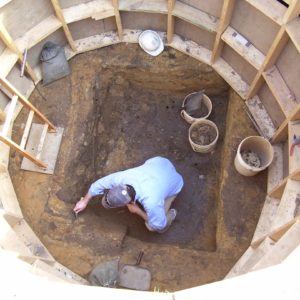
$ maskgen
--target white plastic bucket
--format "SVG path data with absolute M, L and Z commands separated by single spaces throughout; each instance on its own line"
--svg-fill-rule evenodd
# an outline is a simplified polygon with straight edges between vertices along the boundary
M 249 136 L 240 142 L 235 158 L 234 163 L 236 169 L 241 175 L 248 176 L 254 176 L 259 172 L 267 168 L 271 164 L 274 155 L 272 146 L 268 140 L 260 136 Z M 259 158 L 261 163 L 259 167 L 255 167 L 250 165 L 243 159 L 242 154 L 245 151 L 251 151 L 255 153 Z
M 211 113 L 212 109 L 212 103 L 210 99 L 207 95 L 203 94 L 202 103 L 207 107 L 208 111 L 208 112 L 206 115 L 199 118 L 196 118 L 191 116 L 186 112 L 184 108 L 186 104 L 191 96 L 201 92 L 195 92 L 186 96 L 183 101 L 182 105 L 181 116 L 190 124 L 191 124 L 196 121 L 199 120 L 208 118 Z
M 193 150 L 196 152 L 205 153 L 207 153 L 211 151 L 215 148 L 219 135 L 219 132 L 217 127 L 216 124 L 209 120 L 205 119 L 200 119 L 202 120 L 198 120 L 193 123 L 192 124 L 189 129 L 189 141 Z M 193 141 L 191 135 L 193 128 L 197 127 L 195 126 L 200 126 L 202 125 L 207 125 L 211 127 L 215 131 L 216 135 L 215 139 L 211 142 L 209 144 L 203 145 L 198 144 Z

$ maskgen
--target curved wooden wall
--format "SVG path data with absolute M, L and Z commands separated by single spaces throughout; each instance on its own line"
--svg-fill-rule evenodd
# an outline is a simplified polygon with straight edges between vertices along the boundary
M 268 248 L 277 243 L 281 248 L 291 244 L 286 234 L 293 236 L 298 229 L 299 217 L 293 215 L 285 216 L 279 202 L 285 202 L 285 194 L 291 194 L 300 179 L 300 157 L 287 155 L 294 134 L 300 134 L 300 87 L 299 83 L 300 73 L 300 0 L 287 0 L 285 5 L 275 0 L 180 0 L 93 0 L 0 0 L 0 76 L 7 79 L 25 96 L 29 96 L 33 90 L 35 85 L 41 78 L 39 55 L 45 41 L 53 41 L 65 46 L 68 59 L 79 53 L 122 42 L 129 43 L 137 43 L 139 34 L 145 29 L 157 30 L 166 44 L 213 67 L 240 96 L 244 100 L 250 115 L 261 134 L 273 142 L 276 160 L 269 171 L 268 188 L 268 197 L 252 244 L 245 254 L 244 263 L 258 247 Z M 26 232 L 26 239 L 18 242 L 25 245 L 23 256 L 39 259 L 34 253 L 26 251 L 26 241 L 33 239 L 37 244 L 39 242 L 24 220 L 7 170 L 9 149 L 0 142 L 0 171 L 1 191 L 0 195 L 1 219 L 9 231 L 17 226 L 20 232 Z M 4 92 L 0 94 L 0 120 L 5 116 L 2 112 L 10 107 L 10 97 Z M 28 53 L 24 77 L 20 78 L 20 68 L 26 48 Z M 231 275 L 241 274 L 238 263 Z M 56 263 L 47 251 L 48 258 L 52 266 Z M 270 265 L 277 261 L 270 257 L 268 261 Z M 244 268 L 244 273 L 250 270 Z M 12 240 L 15 235 L 11 232 Z M 275 220 L 270 221 L 273 216 Z

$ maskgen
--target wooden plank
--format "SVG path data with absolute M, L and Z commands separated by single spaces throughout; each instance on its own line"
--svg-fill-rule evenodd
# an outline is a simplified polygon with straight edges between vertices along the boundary
M 280 25 L 283 23 L 283 19 L 284 15 L 287 10 L 287 8 L 283 5 L 276 1 L 272 0 L 246 0 L 246 2 L 247 2 L 260 11 L 275 22 Z
M 18 199 L 15 192 L 10 176 L 7 170 L 3 172 L 0 172 L 0 181 L 1 185 L 0 202 L 1 202 L 5 212 L 18 217 L 23 217 L 23 215 L 20 208 Z
M 169 44 L 171 47 L 196 59 L 209 65 L 211 60 L 211 51 L 203 47 L 192 41 L 183 40 L 180 36 L 174 34 L 172 43 Z
M 45 141 L 46 136 L 48 131 L 48 124 L 45 124 L 43 127 L 42 133 L 37 147 L 36 158 L 39 159 L 41 158 L 41 155 Z
M 174 33 L 174 28 L 175 24 L 173 14 L 172 16 L 175 3 L 175 0 L 168 0 L 168 11 L 167 28 L 167 43 L 170 44 L 172 42 Z
M 235 264 L 232 269 L 228 272 L 224 279 L 228 279 L 239 275 L 243 274 L 243 270 L 242 270 L 244 265 L 249 259 L 252 255 L 254 253 L 255 249 L 250 246 L 247 249 Z
M 112 32 L 108 32 L 82 39 L 74 41 L 77 49 L 77 53 L 82 53 L 88 51 L 93 50 L 104 47 L 119 43 L 121 42 L 116 32 L 110 31 Z M 123 36 L 124 35 L 125 35 L 125 30 L 124 32 Z M 123 42 L 124 40 L 125 42 L 124 37 L 123 37 Z
M 259 128 L 265 138 L 270 139 L 273 135 L 275 132 L 275 128 L 273 123 L 264 106 L 258 96 L 255 96 L 251 98 L 246 100 L 246 104 L 251 114 Z
M 21 155 L 25 157 L 42 168 L 47 168 L 47 165 L 43 162 L 37 159 L 26 151 L 20 148 L 20 146 L 10 139 L 0 134 L 0 141 L 1 141 L 7 145 L 11 147 L 21 154 Z
M 289 121 L 285 120 L 276 131 L 272 137 L 271 139 L 271 143 L 277 143 L 282 142 L 286 140 L 288 135 L 288 122 Z
M 290 38 L 294 44 L 298 51 L 299 53 L 300 51 L 300 18 L 297 18 L 295 19 L 286 25 L 286 30 Z
M 12 229 L 16 232 L 19 238 L 26 246 L 35 257 L 38 257 L 44 260 L 54 262 L 55 260 L 44 245 L 43 244 L 28 224 L 24 219 L 20 219 L 20 220 L 13 225 L 12 224 Z
M 119 39 L 122 40 L 123 38 L 123 28 L 120 14 L 119 9 L 119 0 L 113 0 L 112 2 L 113 4 L 115 17 L 116 21 L 116 25 L 117 25 Z
M 254 248 L 250 246 L 244 254 L 233 268 L 226 276 L 225 278 L 228 278 L 239 275 L 244 274 L 250 271 L 253 267 L 255 265 L 262 259 L 262 257 L 274 247 L 275 243 L 274 241 L 267 237 L 266 237 L 260 245 L 256 248 Z
M 20 147 L 21 149 L 25 149 L 25 148 L 27 141 L 30 130 L 34 115 L 34 111 L 32 110 L 31 109 L 27 119 L 23 134 L 21 140 Z
M 166 0 L 149 0 L 145 1 L 141 0 L 119 0 L 119 10 L 124 11 L 148 12 L 151 13 L 161 13 L 166 14 L 168 13 L 167 2 Z
M 276 216 L 273 222 L 271 231 L 273 231 L 281 227 L 286 224 L 292 220 L 300 214 L 300 182 L 288 179 L 286 186 L 279 205 Z
M 267 196 L 265 200 L 263 208 L 256 228 L 251 244 L 254 243 L 265 236 L 271 231 L 273 220 L 277 213 L 280 201 L 279 199 L 273 198 Z
M 21 166 L 22 170 L 37 172 L 45 174 L 53 174 L 54 172 L 57 159 L 61 143 L 63 132 L 63 128 L 57 126 L 57 130 L 55 133 L 47 132 L 46 127 L 41 124 L 33 123 L 25 150 L 33 156 L 37 158 L 38 152 L 42 149 L 39 159 L 45 163 L 48 167 L 42 169 L 38 167 L 33 163 L 27 159 L 23 158 Z M 41 147 L 44 137 L 42 137 L 46 131 L 46 135 L 43 147 Z
M 263 72 L 267 69 L 274 65 L 279 56 L 286 45 L 289 39 L 284 27 L 281 27 L 274 40 L 266 56 L 262 66 L 261 66 L 250 86 L 247 96 L 247 98 L 250 98 L 257 94 L 258 91 L 264 82 L 262 75 Z
M 17 55 L 20 62 L 21 64 L 25 58 L 24 58 L 23 54 L 19 49 L 6 29 L 3 25 L 4 24 L 0 24 L 0 36 L 3 41 L 8 48 Z M 34 82 L 38 81 L 33 70 L 27 61 L 26 63 L 25 61 L 25 65 L 27 73 L 28 73 Z
M 212 55 L 212 63 L 213 63 L 219 58 L 224 44 L 221 38 L 222 35 L 228 26 L 229 26 L 231 18 L 235 3 L 235 0 L 224 0 L 222 8 L 221 14 L 217 31 L 217 33 L 213 48 Z
M 283 18 L 283 23 L 285 24 L 298 17 L 300 13 L 300 1 L 298 0 L 292 0 Z
M 268 172 L 267 191 L 269 192 L 275 188 L 284 178 L 283 169 L 283 165 L 284 161 L 283 156 L 283 144 L 279 143 L 277 144 L 273 144 L 272 146 L 274 155 L 273 160 L 271 164 L 268 168 Z
M 178 1 L 176 1 L 174 6 L 173 15 L 182 19 L 188 22 L 204 29 L 210 32 L 217 32 L 218 20 L 217 18 L 206 13 L 202 11 L 192 7 L 182 2 Z
M 300 221 L 297 221 L 281 238 L 274 246 L 271 250 L 267 252 L 261 260 L 253 266 L 251 270 L 256 270 L 280 263 L 285 259 L 296 249 L 300 242 Z
M 223 40 L 238 53 L 247 61 L 254 67 L 258 70 L 259 70 L 263 63 L 265 58 L 264 54 L 262 53 L 257 49 L 248 41 L 235 30 L 232 27 L 228 26 L 226 30 L 224 32 L 222 36 L 222 40 Z
M 62 24 L 63 28 L 65 34 L 69 44 L 71 48 L 74 52 L 76 52 L 76 48 L 74 42 L 74 40 L 70 31 L 67 25 L 61 8 L 58 0 L 51 0 L 53 8 L 54 8 L 57 18 L 59 19 Z
M 18 96 L 14 95 L 10 102 L 10 104 L 7 111 L 7 115 L 5 121 L 5 122 L 2 129 L 0 134 L 3 136 L 7 136 L 8 134 L 9 129 L 12 125 L 14 112 L 17 104 L 18 98 Z
M 6 118 L 6 114 L 1 108 L 0 110 L 0 124 L 4 122 Z
M 38 117 L 41 121 L 48 124 L 51 130 L 55 131 L 55 127 L 42 113 L 27 100 L 25 96 L 20 93 L 9 81 L 2 77 L 0 77 L 0 84 L 9 91 L 13 94 L 17 95 L 19 98 L 18 100 L 25 106 L 31 110 L 33 110 Z
M 68 8 L 62 9 L 62 12 L 65 20 L 67 24 L 78 21 L 88 18 L 93 18 L 97 20 L 98 20 L 114 16 L 115 12 L 111 1 L 109 0 L 102 0 L 104 1 L 94 0 L 96 1 L 92 1 L 85 3 L 79 4 Z
M 0 75 L 3 77 L 7 77 L 7 76 L 13 68 L 17 62 L 19 58 L 18 55 L 8 48 L 6 48 L 2 53 L 0 56 L 0 64 L 1 66 L 0 71 Z
M 215 62 L 212 65 L 217 73 L 221 76 L 222 76 L 225 81 L 244 99 L 245 99 L 248 92 L 249 86 L 241 77 L 240 75 L 235 72 L 232 68 L 224 59 L 220 58 Z
M 39 260 L 36 260 L 33 264 L 33 266 L 43 270 L 48 273 L 65 280 L 66 281 L 70 283 L 77 284 L 83 284 L 87 285 L 89 281 L 87 281 L 67 268 L 60 264 L 56 262 L 54 263 L 50 263 Z
M 268 191 L 268 196 L 271 196 L 269 197 L 280 199 L 282 197 L 285 187 L 287 183 L 288 178 L 287 177 L 285 178 L 275 187 L 269 192 Z
M 294 150 L 292 155 L 289 155 L 289 173 L 292 173 L 297 170 L 300 169 L 300 149 L 297 145 L 296 147 L 295 145 Z M 291 121 L 289 124 L 289 149 L 290 149 L 293 142 L 293 140 L 294 134 L 295 136 L 300 138 L 300 125 L 299 121 Z
M 297 105 L 297 100 L 296 102 L 295 96 L 290 90 L 285 82 L 276 66 L 274 66 L 267 70 L 268 71 L 263 72 L 263 76 L 270 89 L 281 108 L 287 118 L 289 116 Z
M 291 121 L 295 121 L 300 119 L 300 103 L 299 103 L 291 114 L 290 119 Z
M 29 49 L 33 47 L 47 37 L 52 33 L 59 29 L 62 25 L 60 21 L 56 16 L 52 15 L 45 19 L 34 27 L 26 32 L 22 37 L 15 40 L 15 42 L 16 46 L 22 51 L 26 50 L 25 49 L 25 48 Z
M 26 256 L 31 256 L 32 254 L 30 250 L 29 249 L 19 237 L 17 233 L 13 230 L 4 217 L 4 213 L 0 210 L 0 248 L 12 251 L 20 254 Z

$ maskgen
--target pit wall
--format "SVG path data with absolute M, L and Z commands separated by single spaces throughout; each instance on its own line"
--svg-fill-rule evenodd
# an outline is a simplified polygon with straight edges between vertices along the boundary
M 264 266 L 269 266 L 298 256 L 299 221 L 295 214 L 288 217 L 279 211 L 276 218 L 277 228 L 272 222 L 280 203 L 285 201 L 284 194 L 290 194 L 292 185 L 300 179 L 300 167 L 297 158 L 289 158 L 286 149 L 291 145 L 293 133 L 298 133 L 297 121 L 300 113 L 300 87 L 298 83 L 300 66 L 300 17 L 300 0 L 287 0 L 288 8 L 276 1 L 246 0 L 183 1 L 161 0 L 146 1 L 130 0 L 101 0 L 95 1 L 71 0 L 1 0 L 0 5 L 0 75 L 8 80 L 23 94 L 28 98 L 41 77 L 40 52 L 45 41 L 52 41 L 63 45 L 68 59 L 79 53 L 122 42 L 137 43 L 141 30 L 150 29 L 158 31 L 165 44 L 212 66 L 243 99 L 259 132 L 273 142 L 276 153 L 276 163 L 270 169 L 266 203 L 253 242 L 245 253 L 244 261 L 238 262 L 229 277 L 250 271 L 249 265 L 260 262 L 256 252 L 268 254 Z M 0 143 L 0 167 L 1 249 L 1 260 L 6 267 L 2 269 L 1 275 L 9 288 L 7 290 L 21 299 L 29 294 L 38 298 L 37 289 L 33 292 L 29 287 L 42 286 L 51 292 L 46 297 L 54 294 L 54 288 L 75 298 L 83 293 L 90 299 L 100 295 L 104 298 L 115 296 L 142 297 L 176 298 L 202 295 L 209 299 L 226 293 L 233 299 L 241 296 L 241 286 L 250 284 L 255 285 L 256 289 L 251 289 L 242 297 L 264 296 L 259 291 L 263 276 L 268 277 L 273 285 L 267 295 L 275 300 L 288 287 L 292 297 L 296 295 L 297 284 L 293 285 L 293 270 L 299 272 L 288 263 L 220 282 L 172 294 L 156 293 L 143 293 L 78 286 L 70 288 L 69 284 L 55 283 L 59 281 L 85 284 L 84 280 L 57 263 L 35 235 L 23 218 L 8 171 L 9 148 Z M 0 112 L 7 111 L 10 105 L 10 97 L 4 92 L 0 93 Z M 28 50 L 26 70 L 24 77 L 20 77 L 20 63 L 25 49 Z M 15 278 L 4 274 L 26 274 L 27 286 L 20 280 L 17 288 Z M 276 284 L 284 273 L 289 280 Z M 13 121 L 22 107 L 18 106 L 14 115 Z M 236 283 L 240 288 L 233 292 L 233 287 Z

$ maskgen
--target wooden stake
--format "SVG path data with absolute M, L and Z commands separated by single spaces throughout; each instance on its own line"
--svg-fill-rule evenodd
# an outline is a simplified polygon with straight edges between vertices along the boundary
M 113 4 L 115 15 L 115 16 L 117 27 L 119 39 L 122 41 L 123 39 L 123 30 L 121 18 L 119 10 L 119 1 L 117 0 L 113 0 Z
M 77 51 L 72 35 L 65 20 L 62 10 L 60 5 L 59 0 L 51 0 L 51 1 L 57 17 L 60 21 L 62 23 L 63 29 L 69 44 L 72 50 L 75 52 Z
M 233 11 L 235 3 L 235 0 L 224 0 L 224 1 L 219 22 L 219 27 L 218 25 L 217 33 L 213 48 L 211 61 L 212 65 L 220 56 L 224 45 L 224 43 L 221 39 L 221 37 L 223 33 L 226 29 L 230 23 L 231 18 Z
M 167 29 L 167 43 L 170 44 L 171 44 L 173 40 L 174 30 L 174 25 L 175 27 L 174 20 L 174 16 L 172 14 L 174 8 L 175 2 L 174 0 L 168 0 L 168 12 Z

